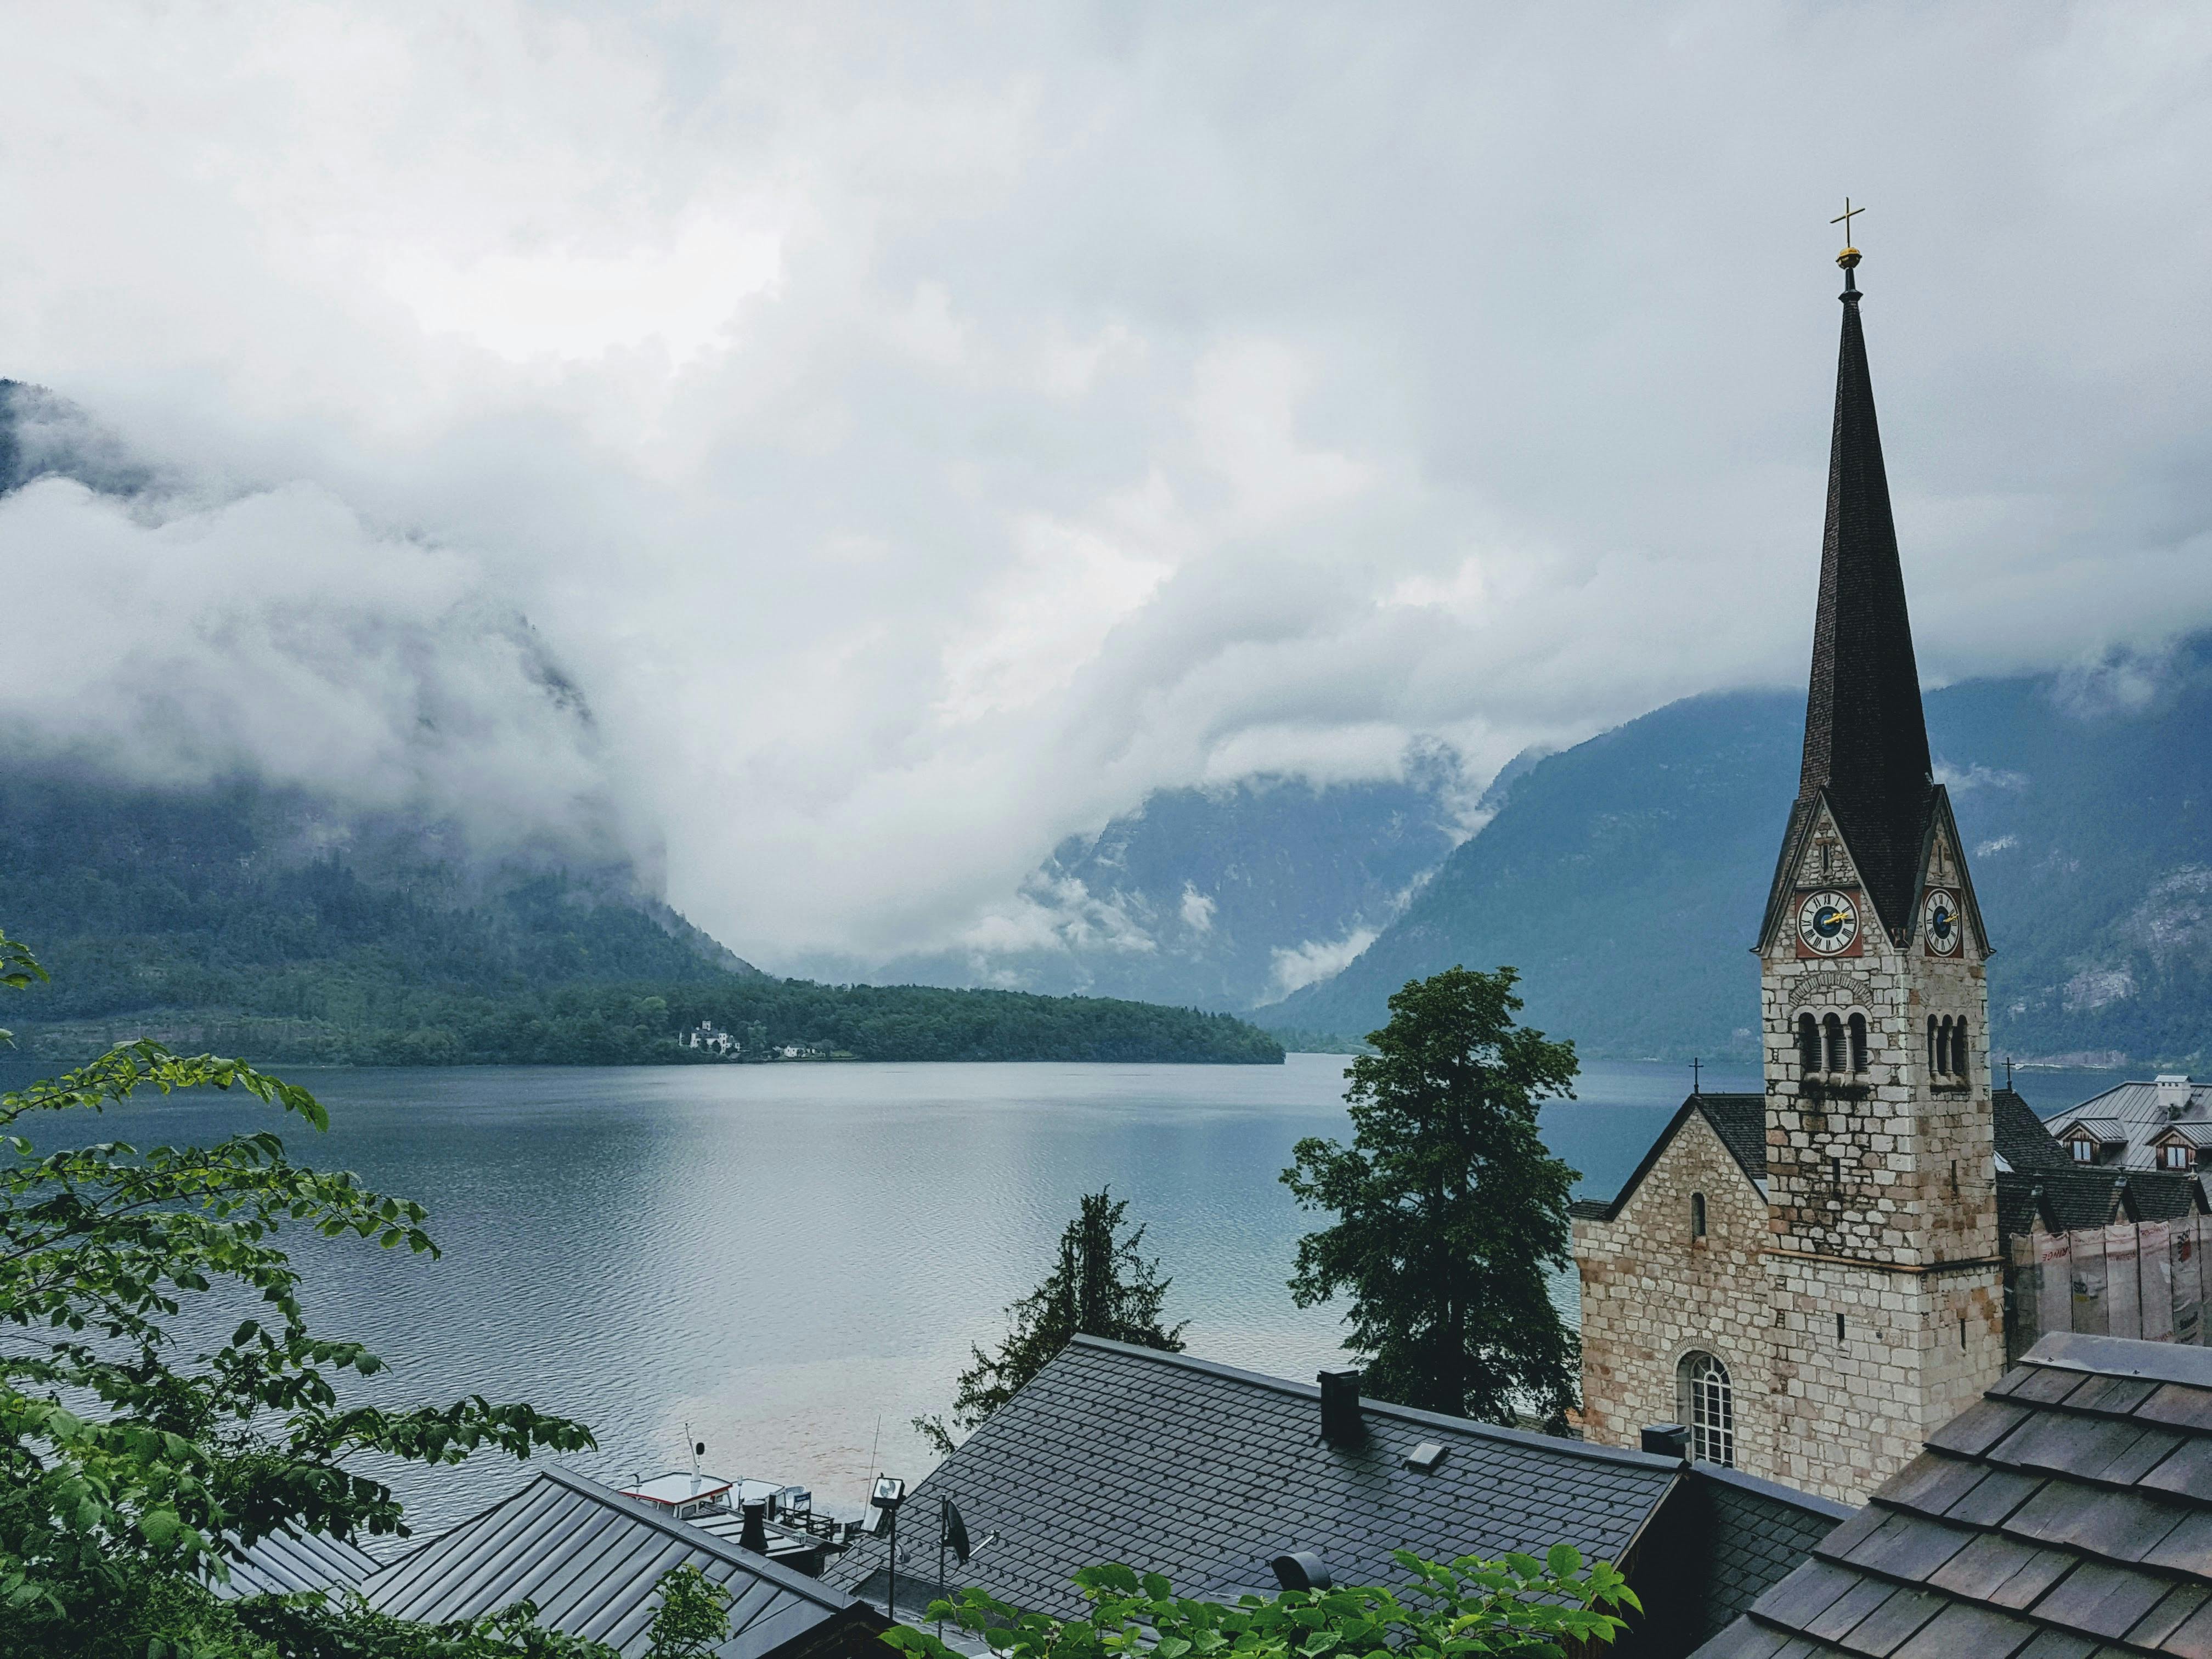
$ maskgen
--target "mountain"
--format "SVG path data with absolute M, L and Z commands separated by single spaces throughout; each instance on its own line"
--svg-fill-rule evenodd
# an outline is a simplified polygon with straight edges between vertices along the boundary
M 704 1059 L 680 1036 L 707 1020 L 743 1040 L 749 1058 L 781 1047 L 871 1058 L 1280 1061 L 1281 1048 L 1250 1025 L 1188 1009 L 931 988 L 817 986 L 763 976 L 662 902 L 656 836 L 638 823 L 587 699 L 544 640 L 465 555 L 413 528 L 374 524 L 322 488 L 191 476 L 144 459 L 67 401 L 40 387 L 0 380 L 0 533 L 15 603 L 9 672 L 0 683 L 0 926 L 38 949 L 54 980 L 9 1001 L 4 1016 L 39 1060 L 74 1058 L 138 1034 L 285 1061 L 606 1063 Z
M 1374 943 L 1340 973 L 1269 1010 L 1269 1024 L 1357 1035 L 1382 1023 L 1389 994 L 1407 980 L 1455 963 L 1519 968 L 1530 1020 L 1601 1056 L 1755 1056 L 1758 977 L 1749 950 L 1796 781 L 1804 704 L 1800 694 L 1718 695 L 1678 702 L 1531 766 L 1510 786 L 1490 823 L 1451 856 Z M 1964 683 L 1929 693 L 1924 705 L 1939 775 L 1948 786 L 1997 954 L 1990 965 L 1994 1051 L 2033 1058 L 2186 1066 L 2212 1052 L 2212 638 L 2192 638 L 2161 653 L 2118 655 L 2084 670 Z
M 1095 834 L 1067 838 L 1024 884 L 1012 933 L 1020 942 L 902 957 L 878 969 L 882 976 L 943 984 L 1014 985 L 1037 991 L 1092 994 L 1239 1012 L 1261 1009 L 1291 992 L 1349 961 L 1385 927 L 1467 834 L 1470 802 L 1455 751 L 1431 743 L 1408 753 L 1400 779 L 1328 784 L 1265 775 L 1221 785 L 1158 790 Z
M 681 1037 L 704 1021 L 737 1036 L 754 1058 L 784 1046 L 859 1059 L 1279 1062 L 1283 1051 L 1255 1028 L 1225 1016 L 1115 1000 L 911 987 L 830 986 L 769 979 L 640 890 L 634 871 L 618 862 L 587 869 L 471 859 L 451 829 L 394 816 L 348 815 L 298 793 L 241 779 L 212 788 L 158 789 L 22 762 L 0 767 L 0 926 L 34 945 L 53 980 L 9 1001 L 8 1022 L 34 1057 L 71 1060 L 139 1035 L 278 1062 L 605 1064 L 702 1060 Z

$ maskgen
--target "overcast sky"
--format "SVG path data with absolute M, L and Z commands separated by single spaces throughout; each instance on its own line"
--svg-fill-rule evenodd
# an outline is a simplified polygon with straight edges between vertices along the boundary
M 1932 681 L 2063 661 L 2212 623 L 2211 9 L 2199 5 L 11 5 L 0 85 L 0 371 L 70 398 L 183 483 L 132 514 L 54 482 L 0 507 L 0 609 L 20 659 L 0 718 L 159 770 L 161 753 L 387 795 L 398 778 L 530 811 L 605 783 L 665 838 L 671 899 L 745 955 L 884 952 L 974 937 L 1050 845 L 1169 785 L 1279 768 L 1331 777 L 1388 772 L 1412 733 L 1446 736 L 1481 770 L 1705 689 L 1801 682 L 1809 634 L 1832 382 L 1840 198 L 1861 201 L 1867 322 L 1923 672 Z M 499 617 L 519 610 L 598 716 L 580 746 L 531 713 L 546 678 Z M 408 770 L 434 726 L 448 762 Z

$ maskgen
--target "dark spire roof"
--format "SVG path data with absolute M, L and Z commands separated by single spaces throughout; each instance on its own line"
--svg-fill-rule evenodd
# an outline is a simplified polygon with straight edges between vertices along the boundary
M 1800 802 L 1806 808 L 1824 790 L 1881 921 L 1893 928 L 1906 926 L 1917 882 L 1932 791 L 1930 762 L 1904 586 L 1852 267 L 1857 257 L 1848 252 L 1826 527 L 1806 724 Z

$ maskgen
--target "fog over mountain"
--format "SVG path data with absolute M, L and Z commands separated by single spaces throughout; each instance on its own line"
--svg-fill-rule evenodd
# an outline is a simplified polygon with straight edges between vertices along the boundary
M 1265 775 L 1226 784 L 1159 791 L 1093 835 L 1068 837 L 1008 901 L 972 930 L 963 949 L 904 957 L 875 965 L 830 960 L 805 965 L 824 978 L 872 974 L 887 979 L 1119 996 L 1237 1012 L 1262 1008 L 1343 967 L 1374 940 L 1485 814 L 1468 790 L 1457 754 L 1431 743 L 1408 750 L 1401 777 L 1318 786 L 1304 779 Z
M 0 543 L 12 550 L 28 591 L 9 631 L 11 672 L 0 678 L 0 752 L 12 763 L 69 763 L 79 774 L 184 790 L 246 779 L 318 802 L 331 845 L 385 838 L 394 817 L 444 833 L 460 861 L 544 863 L 588 871 L 635 867 L 635 884 L 659 896 L 658 830 L 625 810 L 590 705 L 544 641 L 466 554 L 372 523 L 325 489 L 301 483 L 257 487 L 170 471 L 144 459 L 73 404 L 45 389 L 0 380 Z
M 1383 1022 L 1388 996 L 1407 980 L 1455 963 L 1520 968 L 1529 1018 L 1600 1055 L 1751 1058 L 1757 1050 L 1758 973 L 1751 951 L 1798 774 L 1805 709 L 1802 692 L 1712 696 L 1675 703 L 1534 765 L 1512 786 L 1483 831 L 1455 851 L 1390 926 L 1335 978 L 1299 991 L 1269 1015 L 1285 1025 L 1358 1034 Z M 2212 637 L 2200 636 L 2154 653 L 2127 653 L 2060 673 L 1969 682 L 1929 693 L 1925 708 L 1937 772 L 1948 787 L 1995 953 L 1988 966 L 1994 1053 L 2088 1065 L 2204 1066 L 2212 1051 Z
M 17 487 L 0 497 L 5 742 L 150 781 L 228 775 L 468 825 L 473 841 L 605 851 L 717 939 L 762 965 L 975 961 L 999 972 L 1010 921 L 1060 927 L 1108 891 L 1174 957 L 1182 890 L 1114 886 L 1100 861 L 1133 816 L 1302 788 L 1320 816 L 1402 787 L 1409 744 L 1447 745 L 1474 785 L 1531 744 L 1565 747 L 1687 695 L 1797 684 L 1811 613 L 1836 325 L 1833 213 L 1853 193 L 1872 357 L 1924 670 L 1937 683 L 2052 668 L 2212 627 L 2212 332 L 2202 325 L 2212 223 L 2186 210 L 2212 158 L 2212 15 L 2111 5 L 1147 6 L 936 9 L 488 3 L 456 15 L 375 3 L 90 4 L 18 8 L 0 58 L 9 208 L 0 218 L 0 373 L 85 412 L 18 406 Z M 1206 964 L 1225 996 L 1324 963 L 1376 920 L 1412 845 L 1370 868 L 1352 858 L 1326 908 Z

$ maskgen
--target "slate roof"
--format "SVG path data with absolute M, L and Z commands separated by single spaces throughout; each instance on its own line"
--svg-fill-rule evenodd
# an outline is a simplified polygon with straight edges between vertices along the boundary
M 1697 1659 L 1803 1659 L 1852 1654 L 1875 1659 L 2106 1659 L 2126 1654 L 2212 1656 L 2212 1352 L 2195 1346 L 2056 1333 L 2043 1339 L 1983 1399 L 1931 1437 L 1923 1453 L 1877 1492 L 1865 1509 L 1821 1541 L 1812 1559 L 1759 1598 L 1747 1615 L 1698 1650 Z
M 1322 1443 L 1318 1389 L 1182 1356 L 1080 1336 L 915 1488 L 905 1513 L 933 1518 L 940 1495 L 957 1503 L 971 1538 L 999 1534 L 966 1577 L 1024 1607 L 1063 1614 L 1081 1604 L 1069 1578 L 1080 1566 L 1113 1560 L 1163 1572 L 1188 1594 L 1271 1585 L 1268 1560 L 1294 1548 L 1319 1550 L 1340 1583 L 1394 1583 L 1400 1572 L 1389 1553 L 1401 1547 L 1445 1558 L 1573 1542 L 1592 1555 L 1618 1560 L 1675 1480 L 1679 1462 L 1363 1401 L 1365 1444 L 1351 1449 Z M 830 1566 L 827 1579 L 882 1592 L 883 1542 L 869 1540 Z M 1424 1440 L 1447 1447 L 1442 1464 L 1426 1475 L 1404 1468 L 1404 1456 Z
M 731 1639 L 716 1650 L 718 1659 L 760 1659 L 855 1606 L 851 1597 L 656 1509 L 562 1469 L 549 1468 L 500 1503 L 368 1577 L 362 1589 L 373 1607 L 393 1616 L 435 1623 L 477 1616 L 526 1599 L 537 1603 L 541 1626 L 607 1644 L 629 1659 L 644 1653 L 660 1576 L 679 1565 L 690 1564 L 732 1592 Z
M 1763 1192 L 1765 1172 L 1765 1101 L 1763 1093 L 1692 1093 L 1659 1134 L 1633 1172 L 1611 1200 L 1577 1200 L 1569 1208 L 1574 1218 L 1609 1221 L 1616 1218 L 1620 1209 L 1693 1113 L 1704 1117 L 1751 1182 Z
M 2130 1169 L 2152 1169 L 2157 1164 L 2154 1142 L 2160 1132 L 2172 1127 L 2212 1126 L 2212 1085 L 2188 1082 L 2183 1090 L 2162 1094 L 2154 1082 L 2130 1080 L 2048 1120 L 2054 1136 L 2076 1122 L 2091 1122 L 2100 1137 L 2127 1143 L 2119 1164 Z M 2178 1115 L 2168 1111 L 2168 1103 L 2178 1092 L 2181 1109 Z
M 2122 1221 L 2172 1220 L 2201 1212 L 2199 1181 L 2192 1175 L 2072 1164 L 2016 1172 L 1999 1172 L 1996 1180 L 2000 1234 L 2005 1238 L 2033 1231 L 2039 1222 L 2046 1231 L 2068 1232 L 2105 1227 Z
M 1710 1636 L 1724 1627 L 1806 1559 L 1820 1540 L 1854 1512 L 1850 1507 L 1721 1467 L 1693 1463 L 1691 1470 L 1704 1498 L 1710 1544 L 1705 1551 L 1698 1601 L 1705 1615 L 1698 1636 Z
M 2013 1089 L 1996 1089 L 1993 1093 L 1995 1143 L 2002 1170 L 2008 1167 L 2016 1171 L 2050 1167 L 2071 1167 L 2072 1160 L 2027 1103 Z
M 1339 1584 L 1401 1582 L 1390 1553 L 1403 1547 L 1436 1559 L 1573 1543 L 1592 1557 L 1629 1563 L 1672 1496 L 1711 1484 L 1680 1461 L 1505 1429 L 1372 1401 L 1362 1401 L 1363 1445 L 1341 1449 L 1321 1442 L 1318 1389 L 1177 1355 L 1080 1336 L 923 1481 L 907 1499 L 898 1604 L 918 1611 L 933 1596 L 938 1498 L 951 1497 L 979 1550 L 952 1585 L 978 1585 L 1020 1607 L 1064 1615 L 1082 1605 L 1069 1579 L 1083 1565 L 1112 1561 L 1164 1573 L 1182 1593 L 1218 1597 L 1273 1589 L 1269 1559 L 1296 1548 L 1319 1552 Z M 1840 1511 L 1764 1482 L 1718 1482 L 1728 1549 L 1720 1564 L 1706 1545 L 1714 1523 L 1689 1510 L 1656 1528 L 1671 1562 L 1661 1594 L 1722 1599 L 1729 1611 L 1781 1576 Z M 885 1592 L 884 1540 L 868 1539 L 829 1566 L 825 1578 L 879 1601 Z M 1425 1440 L 1447 1449 L 1432 1474 L 1407 1468 L 1405 1455 Z M 1697 1601 L 1683 1615 L 1699 1623 L 1716 1618 Z
M 289 1594 L 358 1584 L 379 1566 L 377 1560 L 350 1542 L 321 1534 L 296 1535 L 281 1533 L 264 1537 L 246 1549 L 244 1559 L 230 1561 L 228 1582 L 214 1585 L 215 1593 L 227 1599 L 263 1594 Z

